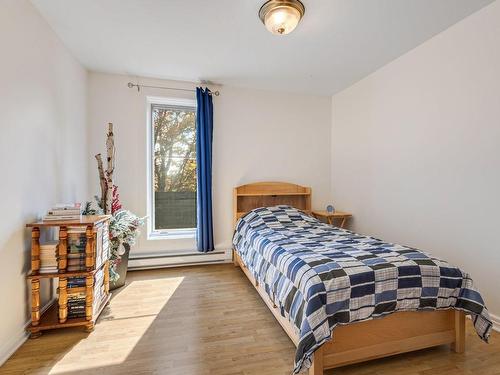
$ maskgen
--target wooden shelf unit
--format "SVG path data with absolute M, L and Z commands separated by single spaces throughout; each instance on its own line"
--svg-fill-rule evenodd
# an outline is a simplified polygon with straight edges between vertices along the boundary
M 262 193 L 256 192 L 254 193 L 238 193 L 238 197 L 242 197 L 249 196 L 247 197 L 262 196 L 269 196 L 273 197 L 282 196 L 304 196 L 311 195 L 307 192 L 290 192 L 272 193 L 264 192 Z
M 311 188 L 288 183 L 272 182 L 261 182 L 235 187 L 233 194 L 233 215 L 234 219 L 233 226 L 235 225 L 237 220 L 251 210 L 257 207 L 266 207 L 280 205 L 289 205 L 302 210 L 310 214 L 311 212 Z
M 40 337 L 42 330 L 79 326 L 84 326 L 87 332 L 92 331 L 97 318 L 110 299 L 111 295 L 109 291 L 109 231 L 108 227 L 110 216 L 103 215 L 99 216 L 82 216 L 81 220 L 71 221 L 49 221 L 32 223 L 27 225 L 32 231 L 31 262 L 31 271 L 26 277 L 31 283 L 32 304 L 31 313 L 31 324 L 28 328 L 32 338 Z M 58 272 L 46 273 L 40 273 L 40 229 L 52 227 L 59 227 L 59 240 L 57 256 Z M 68 227 L 81 227 L 85 227 L 86 240 L 84 269 L 77 271 L 67 271 L 68 259 Z M 57 297 L 42 314 L 40 310 L 40 280 L 46 278 L 58 280 Z M 85 316 L 74 318 L 68 318 L 68 297 L 76 293 L 85 294 Z M 73 278 L 85 278 L 85 286 L 68 287 L 68 280 Z

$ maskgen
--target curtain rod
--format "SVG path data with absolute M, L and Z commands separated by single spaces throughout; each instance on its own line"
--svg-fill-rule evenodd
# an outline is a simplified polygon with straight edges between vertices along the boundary
M 137 88 L 138 93 L 139 92 L 141 87 L 146 88 L 162 89 L 171 90 L 185 91 L 192 92 L 196 92 L 196 90 L 192 89 L 176 88 L 172 87 L 158 86 L 145 85 L 139 84 L 134 84 L 130 82 L 126 85 L 130 88 L 138 87 Z M 220 96 L 220 92 L 218 91 L 213 92 L 210 91 L 210 95 Z

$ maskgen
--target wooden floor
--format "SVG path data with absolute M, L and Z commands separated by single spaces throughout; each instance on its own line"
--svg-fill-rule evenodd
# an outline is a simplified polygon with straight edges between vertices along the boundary
M 231 265 L 206 266 L 133 272 L 129 273 L 127 285 L 117 292 L 99 320 L 93 333 L 87 334 L 78 328 L 46 333 L 38 339 L 28 340 L 0 369 L 0 374 L 75 374 L 107 374 L 238 375 L 289 375 L 292 368 L 294 346 L 240 270 Z M 328 371 L 327 375 L 367 374 L 386 375 L 424 375 L 441 374 L 500 375 L 500 334 L 493 333 L 490 345 L 484 344 L 477 338 L 468 320 L 467 329 L 466 354 L 451 353 L 448 347 L 440 347 Z

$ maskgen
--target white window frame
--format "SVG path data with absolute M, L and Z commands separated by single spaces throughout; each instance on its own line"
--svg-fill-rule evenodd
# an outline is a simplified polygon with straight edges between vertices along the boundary
M 152 105 L 168 105 L 195 108 L 196 111 L 197 105 L 196 100 L 192 99 L 188 99 L 167 97 L 158 97 L 146 96 L 147 114 L 147 174 L 147 209 L 148 221 L 147 236 L 148 240 L 174 239 L 191 238 L 196 238 L 196 228 L 164 229 L 155 229 L 155 221 L 154 210 L 155 204 L 153 159 L 154 155 L 152 113 Z

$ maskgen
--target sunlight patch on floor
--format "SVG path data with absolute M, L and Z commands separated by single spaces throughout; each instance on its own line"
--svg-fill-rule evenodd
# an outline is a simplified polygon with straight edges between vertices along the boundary
M 94 331 L 87 337 L 81 340 L 58 361 L 51 369 L 49 374 L 59 374 L 98 367 L 117 365 L 124 362 L 182 282 L 185 277 L 174 277 L 149 280 L 135 280 L 130 283 L 113 298 L 108 308 L 103 311 Z M 80 368 L 75 368 L 75 363 L 81 363 Z

